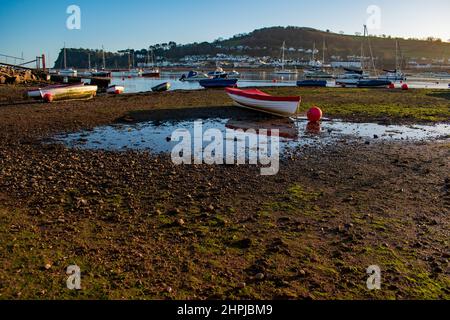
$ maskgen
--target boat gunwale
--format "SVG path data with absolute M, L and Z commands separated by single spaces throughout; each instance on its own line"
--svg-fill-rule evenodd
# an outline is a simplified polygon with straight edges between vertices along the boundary
M 279 97 L 270 95 L 263 92 L 260 93 L 262 94 L 248 92 L 248 90 L 244 90 L 233 88 L 226 88 L 227 93 L 251 99 L 263 101 L 285 102 L 301 102 L 301 96 Z

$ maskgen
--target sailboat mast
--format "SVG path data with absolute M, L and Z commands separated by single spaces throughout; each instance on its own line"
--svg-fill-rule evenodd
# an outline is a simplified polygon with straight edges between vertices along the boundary
M 313 46 L 312 57 L 312 61 L 315 61 L 315 57 L 316 45 L 314 41 Z
M 323 40 L 322 56 L 322 64 L 325 64 L 325 37 Z
M 66 49 L 66 45 L 64 42 L 64 69 L 67 69 L 67 58 Z
M 90 72 L 91 69 L 91 55 L 89 51 L 88 56 L 88 68 Z
M 373 54 L 372 47 L 371 45 L 369 33 L 366 25 L 364 25 L 364 35 L 366 36 L 367 33 L 368 45 L 369 43 L 369 48 L 371 59 L 373 70 L 376 76 L 378 76 L 377 71 L 375 65 Z
M 286 69 L 285 68 L 285 41 L 283 42 L 282 51 L 282 70 Z
M 396 56 L 395 60 L 396 58 L 395 64 L 396 62 L 396 71 L 398 71 L 400 69 L 399 66 L 398 52 L 399 44 L 397 39 L 396 44 Z
M 106 68 L 106 64 L 105 55 L 104 47 L 102 44 L 102 49 L 103 63 L 103 70 L 107 69 Z

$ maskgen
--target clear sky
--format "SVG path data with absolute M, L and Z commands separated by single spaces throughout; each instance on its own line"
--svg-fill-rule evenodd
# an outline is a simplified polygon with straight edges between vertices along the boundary
M 129 48 L 145 48 L 152 44 L 172 41 L 183 43 L 209 41 L 222 37 L 226 38 L 236 34 L 249 32 L 262 27 L 279 26 L 303 26 L 352 34 L 362 31 L 362 25 L 366 23 L 370 15 L 366 12 L 369 5 L 377 5 L 381 10 L 380 29 L 369 31 L 373 34 L 385 34 L 397 36 L 424 38 L 430 36 L 439 37 L 446 41 L 450 39 L 450 0 L 444 0 L 333 0 L 154 0 L 0 0 L 0 54 L 19 56 L 23 53 L 26 58 L 32 58 L 43 53 L 47 54 L 51 63 L 55 60 L 59 50 L 66 43 L 67 47 L 100 48 L 103 44 L 106 50 L 113 51 Z M 81 30 L 67 30 L 66 21 L 69 16 L 66 12 L 68 6 L 74 4 L 81 8 Z

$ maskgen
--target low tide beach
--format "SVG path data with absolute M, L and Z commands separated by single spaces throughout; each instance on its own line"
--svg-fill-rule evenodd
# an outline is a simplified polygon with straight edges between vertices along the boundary
M 162 93 L 138 93 L 118 95 L 100 95 L 89 101 L 67 101 L 48 104 L 22 100 L 26 86 L 2 85 L 0 89 L 0 269 L 0 298 L 45 299 L 358 299 L 450 299 L 449 291 L 450 135 L 450 91 L 439 89 L 376 89 L 268 87 L 260 89 L 278 96 L 301 95 L 301 116 L 315 104 L 322 109 L 326 118 L 321 128 L 307 129 L 305 125 L 295 125 L 299 138 L 312 139 L 286 149 L 281 156 L 279 174 L 261 177 L 257 165 L 175 165 L 163 147 L 157 152 L 143 148 L 95 147 L 95 139 L 88 145 L 90 133 L 109 126 L 127 126 L 125 132 L 131 132 L 142 123 L 151 122 L 153 126 L 170 123 L 171 128 L 200 119 L 222 123 L 258 118 L 254 112 L 236 108 L 223 90 L 178 90 Z M 397 137 L 389 139 L 389 127 L 379 134 L 344 133 L 327 140 L 334 133 L 330 121 L 342 121 L 339 130 L 355 125 L 396 126 Z M 80 265 L 83 275 L 83 291 L 65 291 L 65 269 L 72 264 Z M 383 291 L 368 291 L 366 287 L 366 267 L 379 265 L 383 273 Z M 424 130 L 440 125 L 439 134 L 407 136 L 411 130 Z M 57 138 L 78 134 L 76 146 Z

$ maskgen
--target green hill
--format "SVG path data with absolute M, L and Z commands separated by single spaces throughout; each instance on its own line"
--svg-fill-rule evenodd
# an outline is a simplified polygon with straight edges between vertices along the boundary
M 264 56 L 279 57 L 282 44 L 285 40 L 287 48 L 304 49 L 312 49 L 314 44 L 320 52 L 318 56 L 322 55 L 323 42 L 326 48 L 325 55 L 328 61 L 333 56 L 339 56 L 344 60 L 349 56 L 359 56 L 361 51 L 361 44 L 364 43 L 365 55 L 369 56 L 369 42 L 371 45 L 374 56 L 378 58 L 377 67 L 393 67 L 395 59 L 395 42 L 399 42 L 401 56 L 404 61 L 424 58 L 428 60 L 445 58 L 447 62 L 450 57 L 450 43 L 445 43 L 438 39 L 421 40 L 371 36 L 365 38 L 361 36 L 340 34 L 308 28 L 294 27 L 270 27 L 256 30 L 250 33 L 237 35 L 229 39 L 219 39 L 211 43 L 207 42 L 178 45 L 174 42 L 152 45 L 155 55 L 171 61 L 176 61 L 188 55 L 215 55 L 219 53 L 260 57 Z M 102 52 L 83 49 L 67 49 L 68 66 L 80 68 L 87 68 L 88 64 L 87 52 L 91 52 L 91 66 L 102 66 Z M 106 63 L 108 68 L 127 68 L 129 59 L 125 50 L 117 53 L 106 53 Z M 297 59 L 308 59 L 311 54 L 297 51 L 287 52 L 288 58 Z M 147 49 L 133 51 L 136 63 L 145 61 Z M 54 67 L 61 68 L 63 59 L 63 52 L 62 49 Z

